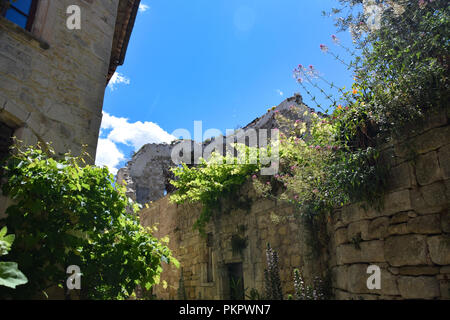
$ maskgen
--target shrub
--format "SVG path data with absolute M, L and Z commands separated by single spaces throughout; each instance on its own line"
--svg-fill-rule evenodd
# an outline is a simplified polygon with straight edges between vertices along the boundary
M 180 167 L 171 168 L 176 178 L 170 182 L 178 189 L 170 198 L 172 202 L 181 203 L 187 202 L 192 203 L 200 202 L 203 206 L 201 214 L 197 220 L 194 227 L 204 234 L 204 226 L 210 219 L 214 209 L 218 208 L 220 204 L 220 198 L 237 192 L 239 188 L 250 176 L 258 171 L 260 167 L 258 161 L 251 161 L 250 157 L 247 157 L 241 161 L 229 155 L 222 156 L 214 152 L 208 160 L 202 159 L 199 165 L 191 168 L 184 164 Z M 248 155 L 249 150 L 244 148 L 244 155 Z
M 98 299 L 118 299 L 127 298 L 139 284 L 148 289 L 159 280 L 159 275 L 162 270 L 161 261 L 177 264 L 169 249 L 155 238 L 140 225 L 138 216 L 127 212 L 127 206 L 133 210 L 137 209 L 125 195 L 124 186 L 114 186 L 113 177 L 106 168 L 85 165 L 83 157 L 76 157 L 66 154 L 60 159 L 56 158 L 52 149 L 48 144 L 43 147 L 16 147 L 4 170 L 8 181 L 2 185 L 3 193 L 15 202 L 6 209 L 7 218 L 2 221 L 16 234 L 16 241 L 11 253 L 11 258 L 18 262 L 31 281 L 13 292 L 1 290 L 2 297 L 31 298 L 53 286 L 65 287 L 67 276 L 65 268 L 71 265 L 79 266 L 82 273 L 81 298 Z

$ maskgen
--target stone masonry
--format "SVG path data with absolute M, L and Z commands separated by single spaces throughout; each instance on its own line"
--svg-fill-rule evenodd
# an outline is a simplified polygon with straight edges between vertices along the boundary
M 330 236 L 329 248 L 330 256 L 329 264 L 333 277 L 333 288 L 337 299 L 450 299 L 450 293 L 450 166 L 450 128 L 445 112 L 431 116 L 422 128 L 412 131 L 402 139 L 398 139 L 382 148 L 382 155 L 392 166 L 390 173 L 388 192 L 384 200 L 384 208 L 380 210 L 369 208 L 364 209 L 362 203 L 351 204 L 342 208 L 329 217 L 328 229 Z M 381 269 L 381 290 L 368 290 L 365 284 L 367 266 L 372 264 L 378 265 Z
M 227 266 L 238 263 L 242 264 L 244 287 L 264 292 L 265 245 L 269 242 L 280 256 L 280 273 L 284 295 L 293 293 L 293 268 L 301 268 L 308 283 L 315 276 L 330 276 L 332 293 L 336 299 L 449 299 L 450 279 L 450 130 L 447 113 L 443 112 L 429 117 L 421 127 L 406 129 L 407 134 L 380 147 L 383 158 L 391 167 L 384 204 L 378 211 L 363 203 L 354 203 L 338 209 L 323 219 L 325 245 L 319 251 L 319 256 L 311 255 L 314 251 L 305 223 L 295 215 L 293 208 L 270 200 L 256 198 L 250 182 L 243 186 L 239 197 L 232 199 L 223 199 L 222 211 L 214 215 L 206 230 L 208 237 L 203 237 L 192 227 L 201 210 L 201 206 L 171 204 L 167 196 L 140 212 L 142 226 L 157 226 L 156 237 L 170 236 L 169 246 L 181 264 L 181 269 L 164 267 L 162 279 L 168 282 L 168 289 L 156 285 L 153 292 L 160 299 L 178 299 L 177 291 L 182 271 L 186 297 L 190 299 L 225 299 L 230 297 L 229 275 Z M 366 285 L 369 275 L 367 269 L 369 265 L 377 265 L 381 271 L 381 288 L 369 290 Z M 237 236 L 245 240 L 239 252 L 233 251 L 232 239 Z
M 131 30 L 132 25 L 126 23 L 135 19 L 124 19 L 132 14 L 130 4 L 134 4 L 137 12 L 138 0 L 57 0 L 39 0 L 32 29 L 28 32 L 0 15 L 0 121 L 2 130 L 2 144 L 9 144 L 9 133 L 3 136 L 6 128 L 11 128 L 12 134 L 29 146 L 39 142 L 51 142 L 55 150 L 61 154 L 70 150 L 74 154 L 79 154 L 83 145 L 87 145 L 87 151 L 92 157 L 86 161 L 94 162 L 102 113 L 103 98 L 108 79 L 115 69 L 123 61 L 113 58 L 117 55 L 124 57 L 124 43 Z M 66 11 L 70 5 L 78 5 L 81 10 L 81 30 L 69 30 L 65 22 L 69 16 Z M 5 210 L 6 200 L 0 195 L 0 214 Z M 4 150 L 8 146 L 2 146 L 2 157 Z

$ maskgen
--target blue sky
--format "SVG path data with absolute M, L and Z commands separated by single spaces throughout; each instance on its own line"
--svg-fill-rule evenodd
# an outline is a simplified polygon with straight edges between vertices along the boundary
M 266 112 L 268 108 L 278 104 L 295 93 L 301 93 L 309 107 L 314 105 L 293 78 L 292 71 L 298 64 L 313 65 L 324 77 L 340 86 L 350 86 L 352 82 L 352 73 L 329 55 L 320 51 L 319 44 L 326 44 L 349 62 L 350 58 L 340 47 L 333 46 L 331 35 L 336 34 L 347 47 L 352 45 L 349 33 L 336 33 L 332 18 L 322 16 L 321 12 L 337 6 L 337 0 L 169 0 L 142 0 L 139 12 L 128 49 L 125 64 L 117 69 L 117 73 L 105 93 L 103 122 L 97 155 L 97 165 L 107 165 L 114 172 L 125 164 L 132 151 L 137 151 L 144 143 L 171 141 L 170 133 L 179 128 L 184 128 L 193 132 L 193 121 L 203 121 L 203 129 L 216 128 L 223 131 L 245 125 Z M 319 101 L 326 101 L 318 96 Z

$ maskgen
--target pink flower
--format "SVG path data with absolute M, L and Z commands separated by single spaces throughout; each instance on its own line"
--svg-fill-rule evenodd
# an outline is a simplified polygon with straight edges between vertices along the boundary
M 328 47 L 326 45 L 322 44 L 320 46 L 321 51 L 325 52 L 325 54 L 328 50 Z
M 333 42 L 338 43 L 339 43 L 339 39 L 336 35 L 332 35 L 331 37 L 333 41 Z
M 255 175 L 253 175 L 252 178 L 255 179 L 258 177 Z
M 295 122 L 295 123 L 299 123 L 300 121 L 298 118 Z
M 294 198 L 296 200 L 298 200 L 299 196 L 297 195 L 295 195 Z
M 265 183 L 268 185 L 270 185 L 270 182 L 268 181 Z
M 317 190 L 319 189 L 315 189 L 311 192 L 316 193 L 320 192 Z
M 322 147 L 318 145 L 314 148 L 317 150 L 320 150 L 321 148 Z

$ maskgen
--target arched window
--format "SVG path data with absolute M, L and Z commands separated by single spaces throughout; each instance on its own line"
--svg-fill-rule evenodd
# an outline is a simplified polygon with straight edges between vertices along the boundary
M 38 0 L 0 0 L 0 14 L 9 20 L 29 31 L 31 30 L 37 7 Z

